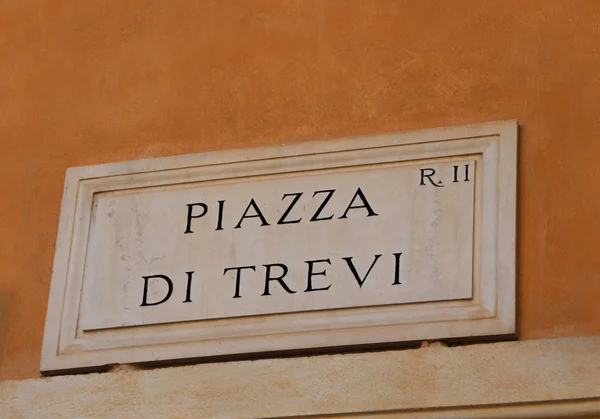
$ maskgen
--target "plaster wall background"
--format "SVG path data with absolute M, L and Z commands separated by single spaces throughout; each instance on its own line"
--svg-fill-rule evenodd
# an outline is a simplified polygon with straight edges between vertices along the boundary
M 13 419 L 38 418 L 204 418 L 376 418 L 453 419 L 600 418 L 600 337 L 585 337 L 445 347 L 438 343 L 422 348 L 405 350 L 205 364 L 146 370 L 116 370 L 109 373 L 77 375 L 0 382 L 0 417 Z
M 0 247 L 0 380 L 39 377 L 39 361 L 64 174 L 66 167 L 179 154 L 517 118 L 520 123 L 518 328 L 521 340 L 600 334 L 598 238 L 600 234 L 600 111 L 600 2 L 589 0 L 489 1 L 295 0 L 201 1 L 134 0 L 82 2 L 78 1 L 6 0 L 0 6 Z

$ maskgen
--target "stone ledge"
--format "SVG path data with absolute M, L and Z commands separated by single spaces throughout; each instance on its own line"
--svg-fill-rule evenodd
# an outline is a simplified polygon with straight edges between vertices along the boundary
M 579 412 L 587 417 L 600 413 L 600 336 L 594 337 L 496 343 L 457 347 L 430 346 L 413 350 L 318 356 L 209 364 L 134 371 L 116 371 L 107 373 L 0 382 L 0 412 L 7 412 L 9 418 L 62 417 L 126 418 L 199 417 L 286 417 L 355 414 L 365 417 L 397 417 L 402 414 L 415 417 L 491 417 L 496 405 L 509 406 L 513 413 L 502 417 L 522 417 L 519 412 L 539 410 L 539 417 L 554 417 L 557 410 L 542 402 L 557 402 L 566 414 Z

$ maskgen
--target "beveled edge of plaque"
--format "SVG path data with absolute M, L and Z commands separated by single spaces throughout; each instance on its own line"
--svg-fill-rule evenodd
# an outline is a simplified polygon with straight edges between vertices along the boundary
M 103 369 L 106 364 L 147 363 L 194 359 L 211 359 L 244 355 L 282 353 L 303 350 L 315 350 L 439 339 L 490 337 L 514 337 L 516 333 L 516 231 L 518 122 L 510 120 L 477 124 L 298 143 L 287 145 L 220 151 L 71 168 L 67 169 L 59 223 L 41 359 L 41 370 L 44 374 Z M 324 311 L 291 313 L 270 316 L 272 321 L 259 324 L 243 324 L 231 334 L 227 319 L 211 322 L 192 322 L 152 325 L 82 333 L 77 326 L 88 230 L 94 193 L 103 191 L 195 181 L 203 172 L 228 173 L 235 167 L 236 177 L 335 167 L 336 161 L 360 158 L 362 164 L 398 161 L 389 150 L 402 150 L 401 161 L 480 154 L 482 170 L 477 176 L 476 194 L 480 194 L 476 210 L 474 263 L 480 263 L 476 294 L 472 300 L 423 303 L 333 310 L 341 313 L 337 324 Z M 289 331 L 290 319 L 299 325 Z

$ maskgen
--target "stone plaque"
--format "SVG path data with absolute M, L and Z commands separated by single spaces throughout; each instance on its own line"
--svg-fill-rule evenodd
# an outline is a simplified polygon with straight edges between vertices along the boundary
M 406 341 L 515 334 L 516 122 L 511 121 L 265 148 L 209 153 L 68 169 L 56 251 L 41 366 L 43 372 L 99 368 L 106 364 L 168 361 L 379 344 Z

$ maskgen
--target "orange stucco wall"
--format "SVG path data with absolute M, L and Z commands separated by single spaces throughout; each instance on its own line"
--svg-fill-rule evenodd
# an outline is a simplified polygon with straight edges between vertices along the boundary
M 600 2 L 594 0 L 488 1 L 221 0 L 196 2 L 171 0 L 78 1 L 4 0 L 0 8 L 0 380 L 37 376 L 64 174 L 66 167 L 168 155 L 514 118 L 521 122 L 519 177 L 519 311 L 518 322 L 521 339 L 600 334 Z

